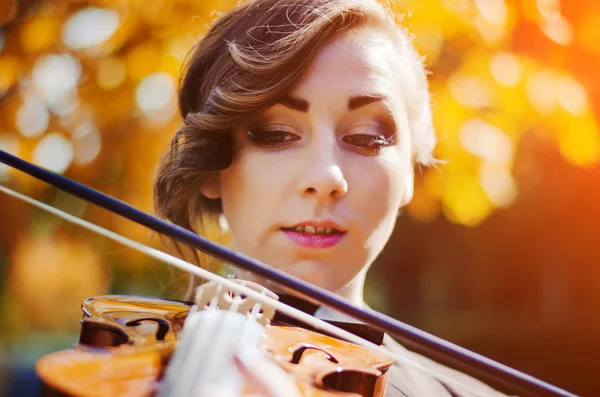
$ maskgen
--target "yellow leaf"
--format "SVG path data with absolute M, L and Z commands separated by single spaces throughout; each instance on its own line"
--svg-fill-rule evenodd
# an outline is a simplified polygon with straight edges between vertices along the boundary
M 0 56 L 0 93 L 4 92 L 17 82 L 19 75 L 19 60 L 16 56 L 7 55 L 3 56 Z
M 589 115 L 587 117 L 573 118 L 568 118 L 564 124 L 559 130 L 558 141 L 559 149 L 566 160 L 578 166 L 588 166 L 596 162 L 600 159 L 600 132 L 597 124 L 593 116 Z
M 73 328 L 77 327 L 76 319 L 81 317 L 79 305 L 86 298 L 106 292 L 108 279 L 105 265 L 103 264 L 96 248 L 86 241 L 63 237 L 47 237 L 24 235 L 19 240 L 13 250 L 9 283 L 10 287 L 16 298 L 21 312 L 31 327 L 39 327 L 59 329 L 64 328 L 64 324 L 70 324 Z
M 148 41 L 137 46 L 127 54 L 128 71 L 130 78 L 134 81 L 138 81 L 142 79 L 147 75 L 155 71 L 160 57 L 160 51 L 158 47 L 155 43 Z
M 55 43 L 57 37 L 59 37 L 59 29 L 60 25 L 58 20 L 50 16 L 39 15 L 24 23 L 20 32 L 20 42 L 23 50 L 28 53 L 36 53 L 50 49 Z
M 413 200 L 406 206 L 407 213 L 413 218 L 422 222 L 430 222 L 436 219 L 440 213 L 440 204 L 438 199 L 437 199 L 428 192 L 426 187 L 421 183 L 415 185 L 415 188 Z
M 447 187 L 442 197 L 443 209 L 444 214 L 450 221 L 472 227 L 476 226 L 482 222 L 491 212 L 493 208 L 486 194 L 480 186 L 476 176 L 468 174 L 458 174 L 452 176 L 447 183 Z
M 114 57 L 102 59 L 99 64 L 96 75 L 96 81 L 99 87 L 106 90 L 111 90 L 117 87 L 123 83 L 125 79 L 127 71 L 125 61 L 124 63 L 121 59 Z

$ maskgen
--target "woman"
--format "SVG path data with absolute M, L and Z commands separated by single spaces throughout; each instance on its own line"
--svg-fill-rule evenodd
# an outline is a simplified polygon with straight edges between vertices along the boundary
M 257 0 L 240 5 L 222 16 L 194 49 L 183 76 L 180 92 L 180 109 L 185 121 L 159 165 L 155 186 L 157 213 L 193 231 L 208 216 L 222 214 L 226 221 L 236 250 L 364 306 L 363 289 L 367 270 L 387 242 L 394 227 L 398 211 L 412 199 L 414 166 L 432 164 L 435 138 L 431 120 L 428 89 L 425 70 L 408 37 L 394 19 L 394 14 L 375 0 Z M 473 379 L 412 354 L 413 358 L 437 373 L 459 379 L 469 390 L 458 388 L 406 365 L 393 368 L 387 396 L 497 395 L 495 391 Z M 404 348 L 386 336 L 383 344 L 394 350 L 406 352 Z

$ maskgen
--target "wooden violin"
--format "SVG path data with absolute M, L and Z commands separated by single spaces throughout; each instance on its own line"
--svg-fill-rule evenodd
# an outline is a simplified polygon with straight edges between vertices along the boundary
M 274 311 L 260 310 L 258 320 L 225 317 L 216 320 L 221 333 L 235 327 L 235 341 L 227 340 L 219 333 L 202 334 L 191 330 L 194 326 L 187 320 L 193 303 L 153 298 L 118 296 L 103 296 L 88 299 L 82 304 L 83 318 L 78 348 L 53 353 L 40 359 L 35 368 L 44 385 L 43 395 L 96 396 L 124 396 L 181 395 L 181 391 L 172 391 L 175 387 L 183 388 L 181 378 L 172 381 L 168 391 L 159 393 L 161 383 L 169 383 L 163 379 L 186 323 L 188 334 L 194 333 L 193 338 L 205 338 L 207 344 L 222 344 L 218 347 L 212 347 L 212 357 L 207 357 L 209 349 L 200 349 L 197 354 L 188 353 L 196 366 L 203 360 L 209 360 L 213 370 L 219 372 L 219 386 L 232 381 L 233 376 L 226 377 L 221 373 L 229 371 L 233 364 L 227 362 L 219 368 L 219 361 L 228 360 L 228 351 L 243 339 L 245 322 L 264 324 L 259 332 L 264 332 L 257 350 L 284 371 L 271 371 L 270 376 L 291 376 L 293 387 L 302 396 L 327 397 L 382 397 L 387 383 L 387 370 L 395 363 L 386 356 L 354 344 L 301 328 L 269 323 L 268 318 Z M 231 302 L 235 303 L 237 308 L 253 308 L 256 303 L 229 290 L 219 289 L 218 307 L 228 309 L 221 315 L 231 315 Z M 258 395 L 248 380 L 243 376 L 240 396 Z M 193 377 L 202 376 L 196 370 Z M 197 321 L 207 322 L 206 316 Z M 189 346 L 183 346 L 183 350 L 190 350 Z M 253 346 L 241 346 L 245 350 Z M 293 396 L 291 391 L 285 395 Z M 215 307 L 213 298 L 209 298 Z M 172 372 L 181 372 L 180 368 Z

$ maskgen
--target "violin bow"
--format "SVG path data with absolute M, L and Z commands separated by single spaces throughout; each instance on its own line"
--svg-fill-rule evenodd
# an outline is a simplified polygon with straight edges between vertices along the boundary
M 368 324 L 380 331 L 389 334 L 411 350 L 423 354 L 436 361 L 467 373 L 490 384 L 527 396 L 552 396 L 575 397 L 576 395 L 550 384 L 418 329 L 376 311 L 360 309 L 334 293 L 311 284 L 267 265 L 233 250 L 210 241 L 188 230 L 142 211 L 124 202 L 56 173 L 47 170 L 0 149 L 0 162 L 54 186 L 66 192 L 96 205 L 214 257 L 298 292 L 351 317 Z

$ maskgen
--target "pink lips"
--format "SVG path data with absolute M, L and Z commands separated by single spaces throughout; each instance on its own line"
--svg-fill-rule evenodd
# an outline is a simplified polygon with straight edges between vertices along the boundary
M 290 240 L 299 245 L 303 247 L 312 248 L 327 248 L 332 247 L 339 243 L 344 236 L 344 233 L 322 234 L 313 234 L 298 232 L 294 230 L 286 229 L 282 229 L 282 230 Z

